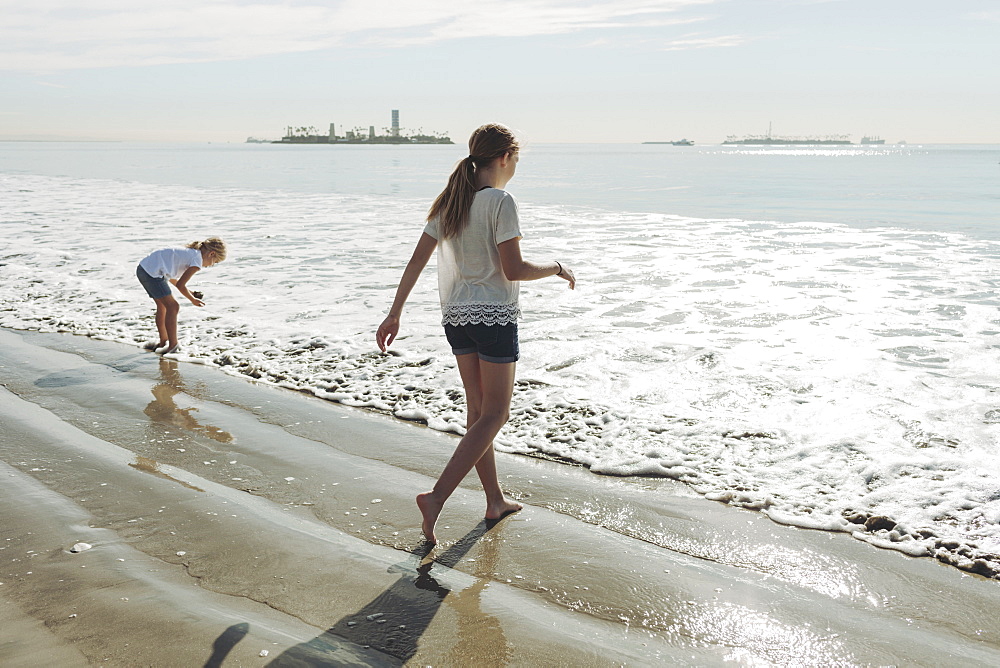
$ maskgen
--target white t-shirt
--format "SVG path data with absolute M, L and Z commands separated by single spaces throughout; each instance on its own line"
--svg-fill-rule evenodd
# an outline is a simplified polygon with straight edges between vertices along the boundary
M 454 237 L 441 239 L 436 218 L 428 222 L 423 231 L 439 241 L 438 268 L 439 293 L 442 309 L 442 324 L 459 325 L 474 324 L 503 325 L 515 322 L 521 316 L 518 304 L 519 282 L 508 280 L 503 272 L 497 246 L 502 243 L 520 237 L 517 203 L 511 195 L 500 189 L 486 188 L 477 192 L 471 207 L 467 227 Z
M 138 263 L 150 276 L 178 280 L 190 266 L 202 267 L 202 255 L 200 250 L 189 248 L 168 248 L 155 251 Z

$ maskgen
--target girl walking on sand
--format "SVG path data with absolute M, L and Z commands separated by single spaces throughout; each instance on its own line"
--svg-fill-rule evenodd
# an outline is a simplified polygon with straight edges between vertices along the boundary
M 498 482 L 493 447 L 493 439 L 508 418 L 519 351 L 517 332 L 519 282 L 557 275 L 575 288 L 575 276 L 569 268 L 557 261 L 535 263 L 523 260 L 519 244 L 521 236 L 517 203 L 503 188 L 514 175 L 519 157 L 517 140 L 506 126 L 491 123 L 475 130 L 469 141 L 469 155 L 458 163 L 445 188 L 431 206 L 426 225 L 400 281 L 393 303 L 375 338 L 383 353 L 398 334 L 403 306 L 423 269 L 439 244 L 438 270 L 439 288 L 445 334 L 456 358 L 467 401 L 467 430 L 432 490 L 418 495 L 416 501 L 423 518 L 422 531 L 429 542 L 436 543 L 435 524 L 444 503 L 474 466 L 486 493 L 486 519 L 498 519 L 523 507 L 505 497 Z
M 166 248 L 155 251 L 141 260 L 136 269 L 137 278 L 156 305 L 156 315 L 155 320 L 158 333 L 158 342 L 149 342 L 145 347 L 161 354 L 174 352 L 178 349 L 177 318 L 180 306 L 171 293 L 170 283 L 195 306 L 205 306 L 199 295 L 187 290 L 187 283 L 196 272 L 226 259 L 226 247 L 224 242 L 215 236 L 203 241 L 195 241 L 182 248 Z

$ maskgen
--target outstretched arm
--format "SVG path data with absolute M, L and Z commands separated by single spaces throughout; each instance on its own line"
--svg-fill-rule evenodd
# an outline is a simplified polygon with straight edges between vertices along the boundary
M 518 237 L 501 243 L 497 246 L 503 271 L 507 279 L 511 281 L 530 281 L 552 276 L 557 276 L 569 282 L 570 289 L 575 289 L 575 276 L 572 270 L 567 266 L 555 261 L 543 263 L 533 263 L 522 258 Z
M 416 282 L 436 248 L 437 240 L 425 232 L 421 236 L 406 267 L 397 289 L 394 301 L 387 316 L 379 327 L 376 334 L 376 340 L 380 350 L 384 352 L 393 341 L 398 333 L 401 315 L 403 307 Z
M 200 268 L 196 266 L 189 266 L 179 279 L 174 284 L 180 292 L 196 306 L 204 306 L 204 302 L 191 294 L 186 287 L 188 281 Z

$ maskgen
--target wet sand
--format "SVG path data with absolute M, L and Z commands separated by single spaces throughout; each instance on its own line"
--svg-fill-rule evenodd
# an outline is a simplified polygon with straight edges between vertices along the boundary
M 413 496 L 429 488 L 452 451 L 457 437 L 128 347 L 79 337 L 0 330 L 0 661 L 5 666 L 193 666 L 432 665 L 436 666 L 797 665 L 1000 665 L 1000 583 L 935 562 L 884 551 L 842 535 L 780 526 L 758 514 L 705 500 L 671 480 L 599 477 L 580 467 L 498 454 L 502 481 L 526 509 L 493 525 L 482 521 L 483 500 L 474 475 L 454 495 L 437 525 L 441 544 L 430 550 L 421 539 Z M 69 551 L 79 541 L 93 546 L 81 552 Z

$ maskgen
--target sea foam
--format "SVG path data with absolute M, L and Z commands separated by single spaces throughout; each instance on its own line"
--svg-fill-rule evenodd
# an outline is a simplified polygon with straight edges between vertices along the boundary
M 862 230 L 821 222 L 784 223 L 615 212 L 521 203 L 526 257 L 558 258 L 574 268 L 580 281 L 576 292 L 555 279 L 522 285 L 521 359 L 509 423 L 496 441 L 500 450 L 579 464 L 604 475 L 672 477 L 711 499 L 758 510 L 780 523 L 848 532 L 877 546 L 936 558 L 985 575 L 1000 574 L 1000 385 L 997 244 L 956 235 L 885 228 Z M 205 291 L 205 309 L 184 305 L 180 317 L 184 358 L 349 405 L 378 410 L 443 431 L 465 433 L 461 383 L 442 333 L 432 265 L 411 296 L 392 354 L 380 354 L 373 338 L 422 226 L 426 202 L 406 199 L 185 187 L 24 175 L 0 175 L 3 238 L 0 242 L 0 327 L 70 332 L 138 345 L 155 336 L 152 305 L 133 276 L 136 261 L 152 250 L 218 234 L 228 241 L 230 259 L 197 275 L 191 286 Z

